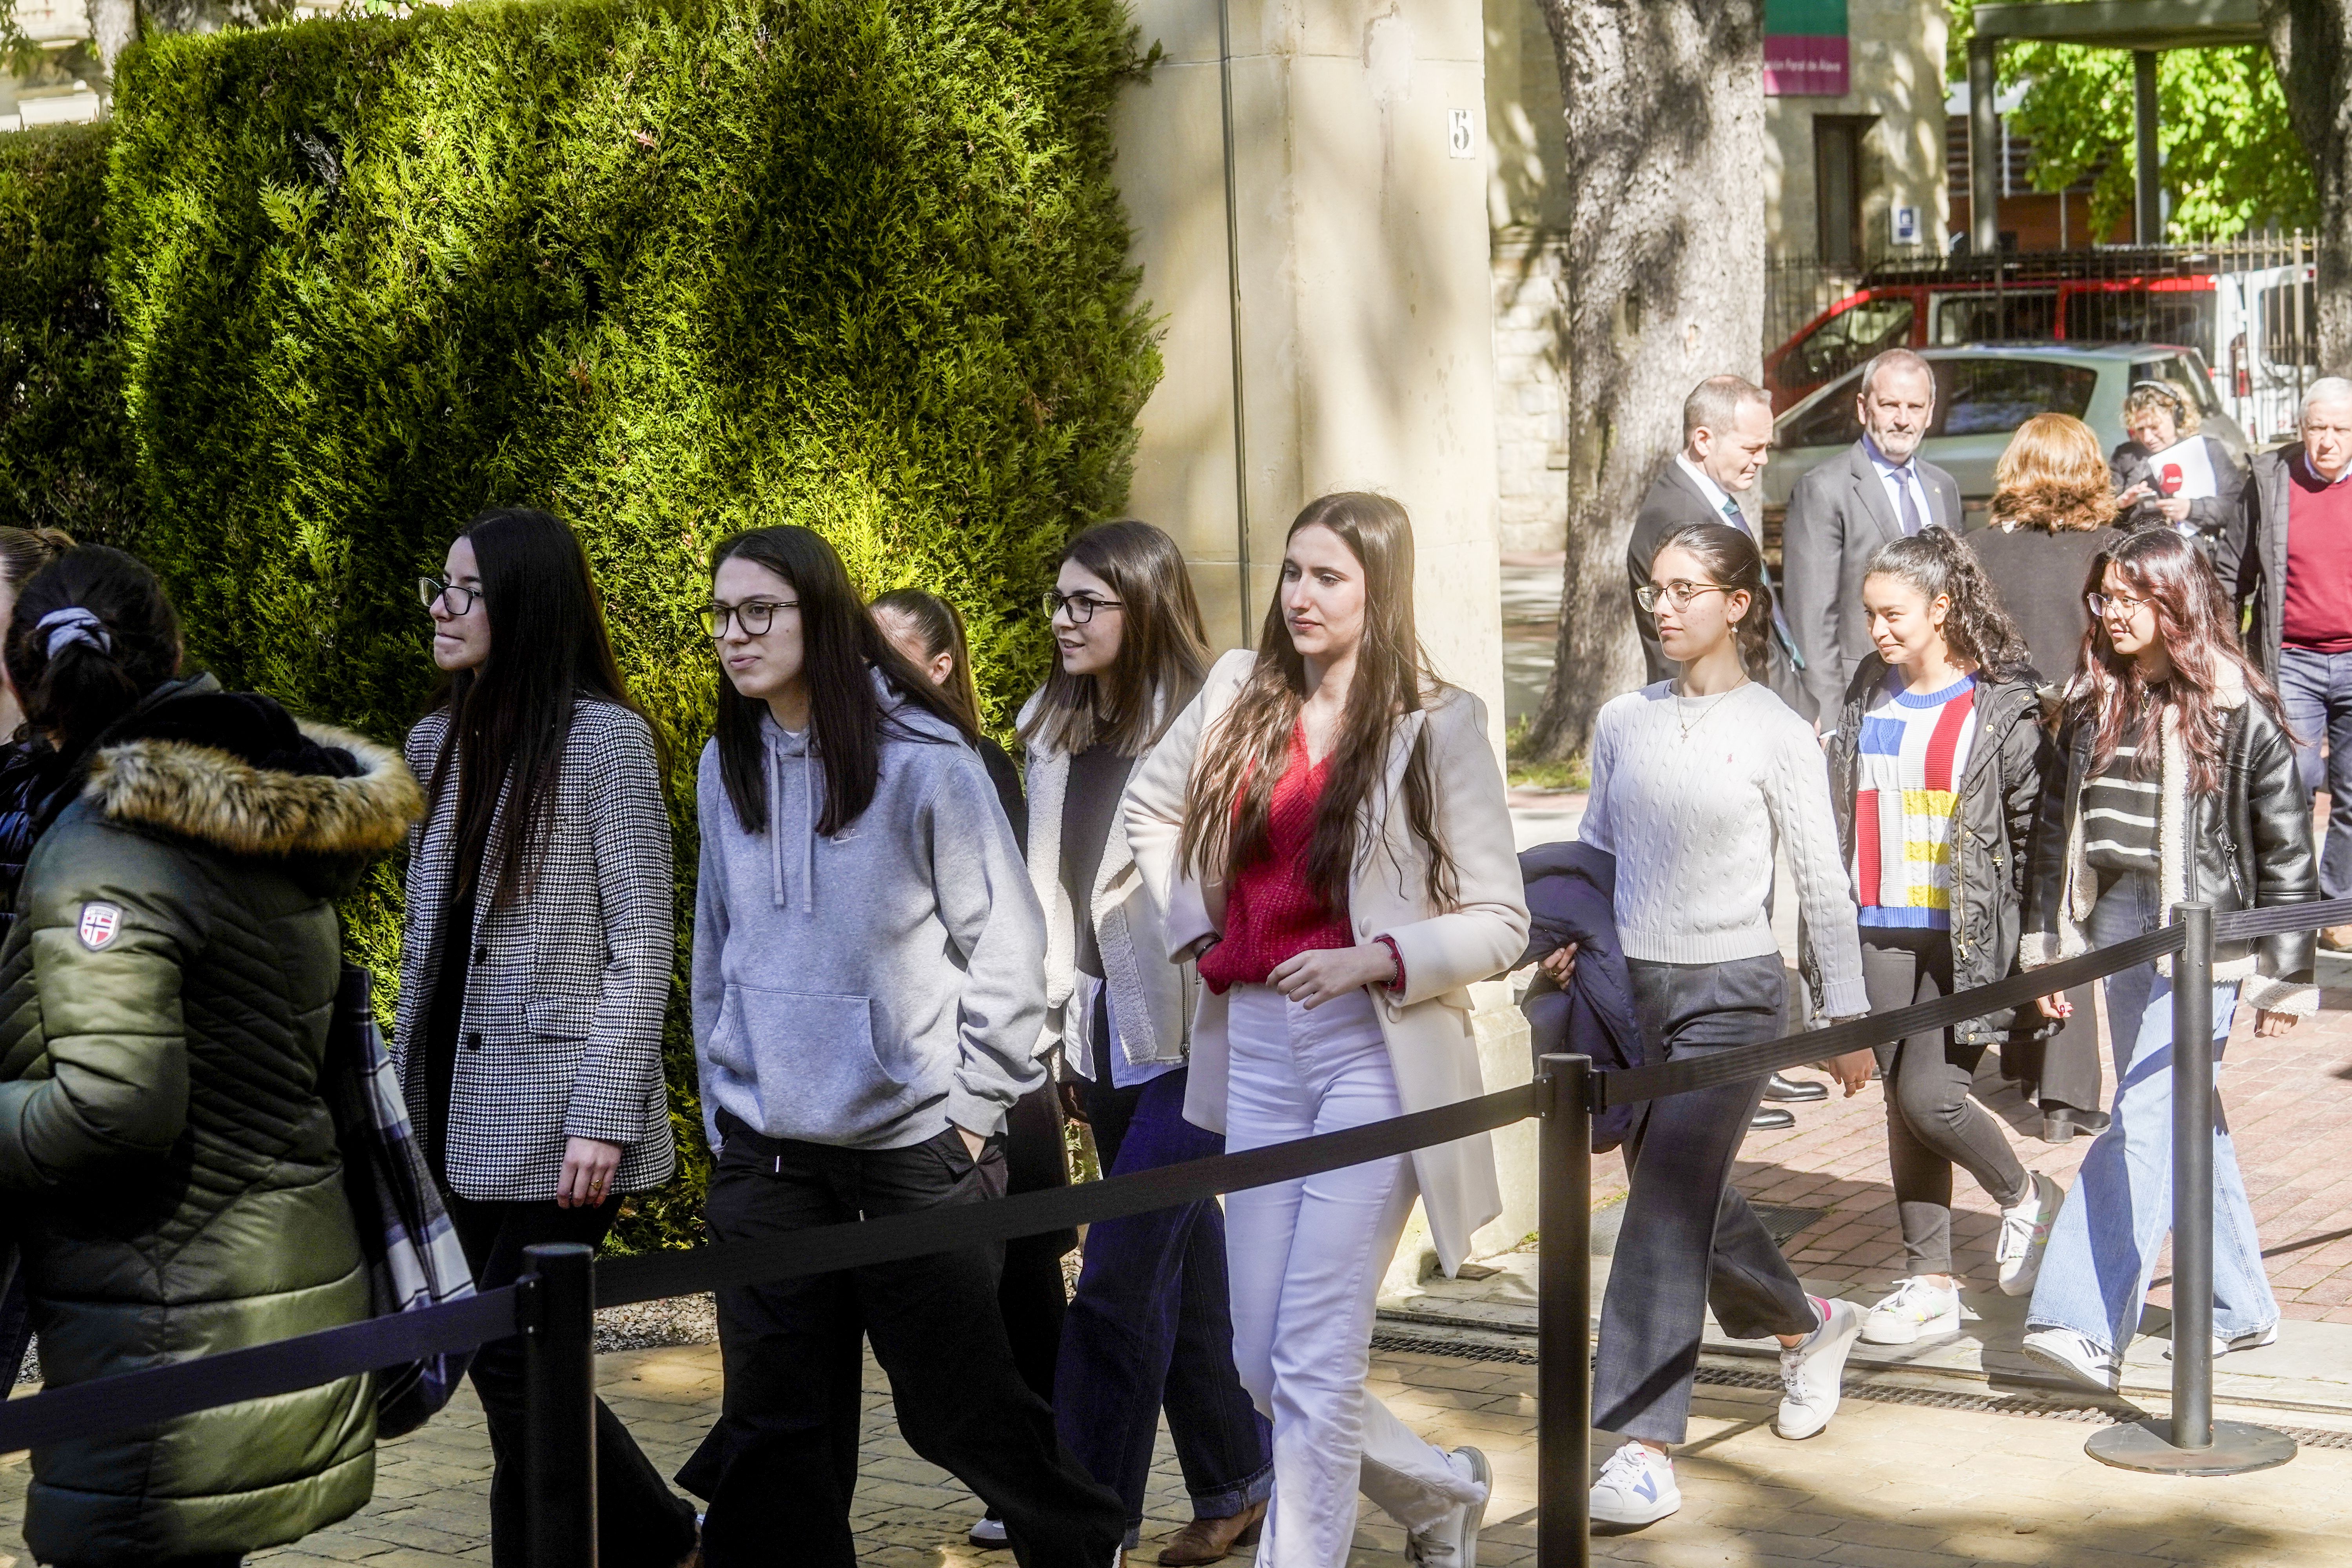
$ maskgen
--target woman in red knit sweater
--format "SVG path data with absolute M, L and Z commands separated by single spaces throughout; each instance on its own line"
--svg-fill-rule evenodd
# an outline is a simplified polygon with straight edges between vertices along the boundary
M 1432 676 L 1413 627 L 1412 529 L 1401 506 L 1381 496 L 1341 493 L 1311 502 L 1293 523 L 1260 647 L 1227 655 L 1129 783 L 1124 813 L 1137 863 L 1167 900 L 1167 945 L 1179 959 L 1197 953 L 1205 987 L 1194 1023 L 1185 1116 L 1242 1150 L 1357 1126 L 1482 1093 L 1466 986 L 1503 971 L 1521 952 L 1528 924 L 1501 778 L 1478 700 Z M 1359 1486 L 1406 1529 L 1417 1563 L 1471 1564 L 1490 1477 L 1476 1449 L 1442 1453 L 1410 1431 L 1365 1388 L 1374 1298 L 1416 1194 L 1424 1202 L 1439 1261 L 1451 1273 L 1501 1206 L 1489 1140 L 1485 1136 L 1230 1195 L 1226 1218 L 1236 1366 L 1274 1425 L 1275 1489 L 1256 1561 L 1265 1568 L 1338 1568 L 1349 1554 Z

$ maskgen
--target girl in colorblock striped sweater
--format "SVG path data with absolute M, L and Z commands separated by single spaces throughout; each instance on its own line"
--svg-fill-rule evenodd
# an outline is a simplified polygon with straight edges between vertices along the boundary
M 2001 979 L 2016 967 L 2029 837 L 2055 754 L 2041 726 L 2028 649 L 1966 544 L 1945 530 L 1932 528 L 1884 546 L 1869 563 L 1861 595 L 1876 651 L 1856 668 L 1829 752 L 1833 796 L 1856 903 L 1865 985 L 1874 1013 L 1897 1010 Z M 1954 1165 L 1964 1167 L 2002 1208 L 1995 1258 L 2000 1289 L 2012 1295 L 2030 1290 L 2063 1194 L 2049 1178 L 2025 1170 L 1999 1120 L 1969 1098 L 1975 1070 L 1988 1047 L 2005 1039 L 2020 1021 L 2008 1010 L 1878 1047 L 1893 1177 L 1908 1274 L 1864 1321 L 1865 1341 L 1897 1345 L 1960 1330 L 1960 1300 L 1953 1271 L 1951 1205 Z M 2024 1027 L 2042 1027 L 2037 1011 L 2027 1009 Z

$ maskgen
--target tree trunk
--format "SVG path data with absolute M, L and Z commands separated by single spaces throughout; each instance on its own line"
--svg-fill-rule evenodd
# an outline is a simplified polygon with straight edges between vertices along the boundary
M 2341 374 L 2352 370 L 2352 8 L 2343 0 L 2262 0 L 2261 10 L 2292 126 L 2312 163 L 2321 214 L 2315 265 L 2318 356 L 2325 373 Z
M 1555 45 L 1564 98 L 1569 226 L 1565 271 L 1570 458 L 1566 563 L 1555 668 L 1528 740 L 1533 755 L 1561 759 L 1583 748 L 1601 704 L 1640 683 L 1643 671 L 1623 561 L 1641 497 L 1679 446 L 1681 405 L 1693 385 L 1711 374 L 1760 374 L 1765 200 L 1760 0 L 1540 0 Z
M 91 30 L 92 47 L 99 58 L 102 78 L 100 89 L 110 108 L 116 65 L 120 53 L 135 38 L 137 28 L 137 7 L 135 0 L 86 0 L 86 10 Z

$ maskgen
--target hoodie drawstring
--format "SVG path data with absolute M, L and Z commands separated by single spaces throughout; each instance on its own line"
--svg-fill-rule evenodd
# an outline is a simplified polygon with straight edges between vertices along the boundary
M 781 749 L 772 740 L 767 748 L 771 812 L 770 838 L 773 902 L 780 908 L 787 904 L 782 832 L 782 775 Z M 814 915 L 814 795 L 816 782 L 813 757 L 805 746 L 802 753 L 803 794 L 801 827 L 802 849 L 802 911 Z

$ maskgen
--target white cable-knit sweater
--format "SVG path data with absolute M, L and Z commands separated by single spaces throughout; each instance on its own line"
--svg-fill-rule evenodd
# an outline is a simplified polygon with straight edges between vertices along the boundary
M 1591 748 L 1591 787 L 1579 837 L 1616 858 L 1614 911 L 1622 952 L 1633 960 L 1698 964 L 1778 953 L 1768 911 L 1777 845 L 1784 841 L 1824 986 L 1820 1006 L 1832 1018 L 1866 1013 L 1855 913 L 1832 808 L 1826 762 L 1813 729 L 1764 686 L 1752 681 L 1719 697 L 1678 703 L 1669 681 L 1613 699 L 1600 710 Z

